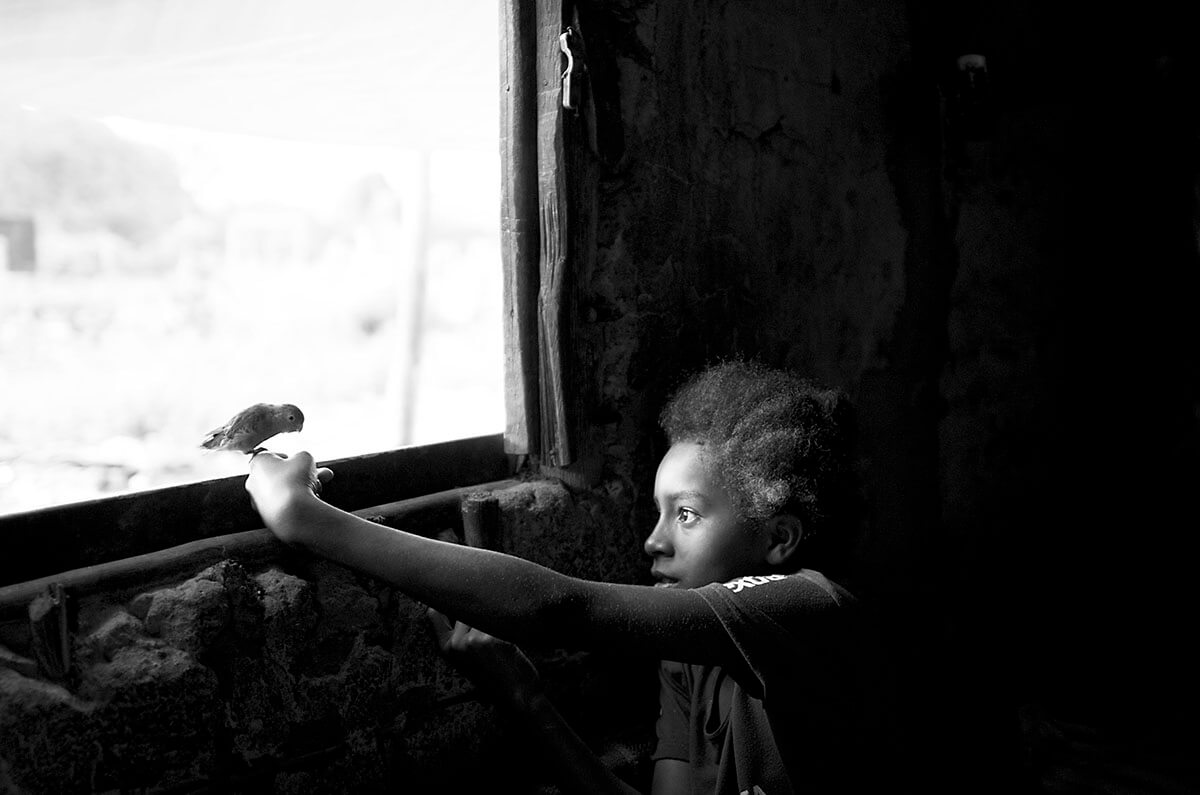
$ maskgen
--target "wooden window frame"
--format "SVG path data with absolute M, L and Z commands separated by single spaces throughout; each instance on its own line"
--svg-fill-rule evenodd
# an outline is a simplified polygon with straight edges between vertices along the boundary
M 600 457 L 585 418 L 594 412 L 594 389 L 588 380 L 595 363 L 585 346 L 579 316 L 581 274 L 590 273 L 595 250 L 597 213 L 597 161 L 596 116 L 579 12 L 572 0 L 502 0 L 502 167 L 503 173 L 502 248 L 505 259 L 506 372 L 506 450 L 529 459 L 535 469 L 578 487 L 594 486 L 599 480 Z
M 559 41 L 566 12 L 562 0 L 501 0 L 501 251 L 504 273 L 504 306 L 506 427 L 504 433 L 320 462 L 338 475 L 323 492 L 323 498 L 342 509 L 386 520 L 432 507 L 435 514 L 467 489 L 505 481 L 520 469 L 539 471 L 578 481 L 573 465 L 586 457 L 576 423 L 581 412 L 566 399 L 581 390 L 571 382 L 573 359 L 568 355 L 573 309 L 570 251 L 589 250 L 579 244 L 579 224 L 569 230 L 567 221 L 580 201 L 567 191 L 569 141 L 578 134 L 578 113 L 564 113 L 561 96 L 564 58 Z M 34 585 L 60 580 L 95 583 L 128 567 L 112 566 L 121 560 L 148 561 L 143 557 L 172 549 L 244 548 L 242 533 L 256 533 L 247 544 L 262 546 L 270 541 L 244 489 L 242 475 L 0 516 L 0 534 L 8 553 L 0 557 L 0 601 L 11 601 Z M 155 560 L 174 559 L 161 553 Z

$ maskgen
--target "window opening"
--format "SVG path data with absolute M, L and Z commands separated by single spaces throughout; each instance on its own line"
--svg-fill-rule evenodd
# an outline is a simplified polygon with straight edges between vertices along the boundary
M 270 441 L 272 450 L 308 449 L 321 460 L 499 432 L 504 426 L 499 229 L 498 8 L 481 3 L 296 0 L 274 3 L 23 3 L 0 0 L 0 263 L 0 514 L 245 472 L 243 457 L 199 450 L 203 434 L 252 402 L 292 402 L 305 410 L 305 429 Z

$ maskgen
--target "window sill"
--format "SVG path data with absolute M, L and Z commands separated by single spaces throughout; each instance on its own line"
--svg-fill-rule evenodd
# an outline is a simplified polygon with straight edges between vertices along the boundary
M 164 550 L 196 544 L 196 550 L 205 548 L 204 539 L 219 548 L 224 543 L 272 544 L 244 489 L 244 475 L 0 516 L 0 535 L 8 553 L 0 559 L 0 594 L 10 591 L 12 585 L 45 578 L 61 581 L 60 573 L 71 573 Z M 383 514 L 382 508 L 397 510 L 393 504 L 446 492 L 454 500 L 460 489 L 507 478 L 512 471 L 499 434 L 321 462 L 337 475 L 323 490 L 322 499 L 342 509 L 364 514 Z
M 75 599 L 101 591 L 118 592 L 126 588 L 141 590 L 228 558 L 235 558 L 244 563 L 264 562 L 288 554 L 288 548 L 267 530 L 262 528 L 202 539 L 159 550 L 0 587 L 0 624 L 22 622 L 29 603 L 55 585 L 68 590 Z M 503 479 L 456 488 L 353 511 L 356 515 L 393 527 L 399 527 L 426 535 L 461 524 L 460 506 L 464 497 L 476 491 L 493 491 L 517 485 L 519 480 Z M 0 641 L 8 639 L 0 629 Z

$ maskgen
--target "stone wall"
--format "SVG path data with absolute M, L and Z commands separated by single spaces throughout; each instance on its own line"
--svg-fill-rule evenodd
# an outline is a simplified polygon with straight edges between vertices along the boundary
M 202 791 L 279 793 L 489 791 L 503 783 L 506 791 L 553 792 L 534 755 L 491 706 L 476 699 L 469 683 L 440 659 L 426 625 L 424 608 L 393 587 L 299 552 L 253 568 L 230 558 L 180 581 L 87 596 L 74 603 L 71 672 L 58 681 L 39 673 L 33 661 L 9 651 L 0 676 L 0 791 L 19 793 L 115 791 Z M 554 481 L 534 481 L 496 493 L 501 507 L 501 546 L 562 571 L 631 581 L 640 553 L 619 513 L 589 495 L 573 495 Z M 530 649 L 559 707 L 617 770 L 634 779 L 644 775 L 645 745 L 652 733 L 655 677 L 652 660 L 605 660 L 604 655 Z

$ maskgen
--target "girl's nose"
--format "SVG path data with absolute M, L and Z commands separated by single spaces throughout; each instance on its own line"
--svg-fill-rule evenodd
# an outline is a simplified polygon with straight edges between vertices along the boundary
M 669 523 L 660 519 L 644 543 L 644 552 L 651 557 L 670 555 L 672 548 L 669 529 Z

